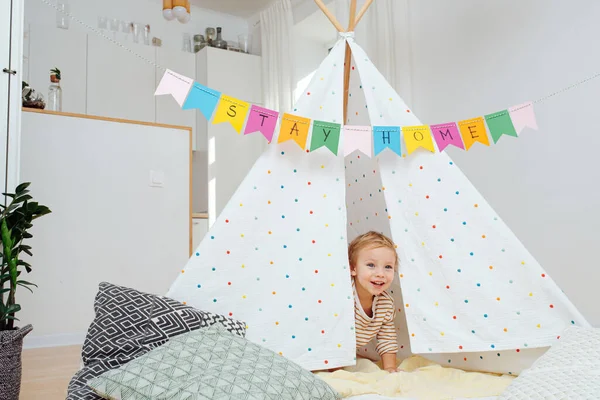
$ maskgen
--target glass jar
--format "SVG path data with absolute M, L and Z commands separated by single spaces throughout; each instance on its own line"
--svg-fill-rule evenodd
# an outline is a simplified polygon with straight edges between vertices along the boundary
M 196 52 L 196 53 L 203 49 L 205 46 L 206 48 L 207 43 L 204 37 L 204 36 L 205 35 L 197 34 L 193 36 L 194 42 L 194 52 Z
M 216 33 L 215 28 L 209 28 L 206 28 L 206 39 L 207 45 L 213 47 L 214 45 L 213 43 L 215 39 L 216 35 Z
M 214 43 L 214 47 L 222 49 L 227 49 L 227 43 L 222 37 L 222 29 L 221 27 L 217 27 L 217 37 L 215 41 L 212 43 Z
M 51 111 L 55 111 L 62 112 L 62 89 L 60 86 L 60 77 L 54 74 L 50 76 L 51 84 L 49 87 L 47 106 L 47 109 Z

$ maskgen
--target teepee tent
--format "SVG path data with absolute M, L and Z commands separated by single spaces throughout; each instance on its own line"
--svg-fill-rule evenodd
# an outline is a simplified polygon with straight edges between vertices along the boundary
M 290 113 L 311 119 L 313 136 L 333 123 L 353 123 L 340 134 L 340 147 L 357 140 L 358 120 L 372 126 L 376 151 L 379 141 L 389 148 L 372 158 L 358 151 L 336 156 L 326 149 L 307 152 L 284 137 L 298 132 L 281 128 L 279 135 L 257 161 L 171 287 L 168 295 L 187 304 L 246 321 L 248 338 L 295 361 L 307 369 L 314 370 L 354 365 L 356 357 L 353 301 L 346 245 L 357 235 L 373 229 L 388 235 L 396 242 L 400 263 L 398 276 L 391 290 L 396 302 L 399 357 L 418 354 L 453 367 L 503 373 L 517 373 L 531 364 L 570 325 L 590 326 L 583 317 L 447 155 L 419 149 L 408 157 L 399 157 L 390 150 L 401 148 L 400 134 L 390 127 L 422 125 L 353 39 L 352 29 L 369 6 L 369 1 L 314 74 L 313 80 Z M 376 357 L 373 344 L 359 350 L 361 355 Z M 321 2 L 317 1 L 339 30 L 343 30 Z M 357 11 L 354 0 L 351 15 Z M 297 123 L 307 123 L 299 117 Z

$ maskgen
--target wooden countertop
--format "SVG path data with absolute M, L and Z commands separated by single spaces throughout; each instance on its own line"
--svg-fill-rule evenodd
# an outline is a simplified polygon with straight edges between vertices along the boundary
M 208 213 L 192 213 L 192 218 L 195 219 L 208 219 Z
M 25 112 L 39 113 L 44 114 L 61 116 L 90 119 L 113 122 L 133 124 L 150 126 L 174 129 L 187 130 L 191 132 L 193 128 L 186 126 L 182 126 L 165 124 L 149 122 L 106 117 L 84 114 L 60 112 L 22 107 L 22 111 Z

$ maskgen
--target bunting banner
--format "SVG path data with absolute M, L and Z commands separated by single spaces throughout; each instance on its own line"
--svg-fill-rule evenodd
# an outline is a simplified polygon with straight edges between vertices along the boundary
M 249 103 L 242 101 L 226 95 L 222 95 L 214 117 L 213 124 L 216 124 L 224 122 L 229 122 L 238 133 L 241 133 L 242 128 L 244 125 L 249 109 Z
M 455 122 L 451 122 L 451 123 L 432 125 L 430 127 L 435 140 L 438 146 L 439 151 L 441 152 L 445 150 L 447 146 L 452 145 L 465 151 L 465 148 L 457 125 Z
M 190 91 L 186 101 L 183 106 L 183 110 L 189 109 L 193 109 L 195 108 L 200 110 L 207 120 L 210 120 L 219 101 L 222 93 L 206 87 L 198 83 L 194 83 Z
M 518 137 L 525 128 L 538 129 L 533 102 L 528 102 L 486 115 L 470 119 L 431 125 L 411 126 L 344 126 L 337 123 L 312 119 L 268 109 L 257 105 L 248 103 L 205 86 L 173 71 L 167 69 L 155 91 L 155 96 L 170 94 L 183 109 L 199 109 L 206 119 L 214 124 L 229 122 L 238 134 L 247 135 L 260 132 L 270 144 L 278 133 L 277 144 L 292 140 L 302 149 L 311 152 L 326 146 L 335 156 L 342 152 L 345 157 L 357 150 L 369 157 L 376 156 L 387 149 L 402 157 L 402 139 L 408 156 L 420 148 L 432 152 L 444 152 L 450 145 L 468 152 L 476 142 L 490 147 L 490 138 L 495 145 L 503 135 Z M 340 151 L 340 142 L 343 147 Z
M 301 149 L 305 149 L 309 131 L 310 129 L 310 119 L 284 113 L 282 118 L 278 143 L 282 143 L 290 140 L 294 140 L 299 145 Z
M 372 154 L 372 126 L 344 126 L 344 156 L 347 156 L 357 150 L 361 151 L 361 152 L 370 158 Z
M 469 120 L 459 121 L 458 125 L 465 145 L 466 150 L 469 150 L 473 144 L 478 142 L 484 145 L 488 146 L 490 145 L 486 130 L 484 121 L 483 117 L 480 117 Z
M 193 80 L 170 70 L 166 70 L 155 92 L 155 95 L 165 95 L 170 94 L 177 102 L 182 107 L 189 92 L 193 82 Z
M 374 126 L 373 129 L 374 155 L 376 156 L 384 150 L 388 148 L 395 153 L 400 156 L 401 154 L 400 131 L 401 127 L 395 127 L 391 126 L 387 127 L 383 126 Z
M 412 154 L 415 150 L 419 148 L 423 148 L 431 152 L 435 152 L 433 140 L 429 126 L 425 125 L 420 126 L 408 126 L 402 127 L 402 131 L 404 134 L 405 143 L 408 155 Z
M 269 143 L 271 142 L 277 126 L 279 113 L 256 105 L 252 105 L 244 133 L 246 135 L 256 132 L 260 132 L 265 137 Z
M 521 133 L 525 127 L 528 127 L 535 130 L 538 130 L 538 127 L 534 111 L 532 101 L 521 105 L 514 106 L 508 109 L 509 113 L 517 134 Z
M 340 124 L 318 121 L 313 121 L 313 127 L 310 151 L 314 151 L 322 147 L 327 147 L 333 154 L 337 155 L 339 145 L 341 128 Z
M 490 132 L 495 145 L 502 135 L 506 135 L 511 136 L 518 137 L 517 133 L 510 117 L 508 110 L 505 110 L 484 116 Z

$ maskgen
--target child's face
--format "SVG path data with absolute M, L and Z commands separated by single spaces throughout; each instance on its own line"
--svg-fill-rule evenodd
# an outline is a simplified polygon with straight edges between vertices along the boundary
M 394 250 L 386 247 L 380 247 L 376 248 L 367 248 L 363 249 L 358 252 L 355 265 L 351 265 L 351 273 L 355 278 L 355 283 L 374 296 L 379 295 L 390 287 L 393 281 L 395 273 L 396 254 Z

